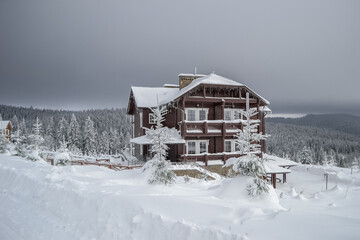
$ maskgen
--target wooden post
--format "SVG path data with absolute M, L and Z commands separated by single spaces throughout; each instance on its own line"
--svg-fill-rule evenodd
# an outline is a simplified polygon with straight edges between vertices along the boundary
M 276 189 L 276 174 L 271 174 L 272 186 L 273 184 L 274 189 Z
M 204 156 L 205 164 L 206 168 L 208 165 L 208 155 L 206 154 Z
M 208 132 L 208 124 L 207 120 L 204 124 L 204 134 L 207 134 Z
M 287 182 L 286 181 L 286 173 L 283 173 L 283 183 Z

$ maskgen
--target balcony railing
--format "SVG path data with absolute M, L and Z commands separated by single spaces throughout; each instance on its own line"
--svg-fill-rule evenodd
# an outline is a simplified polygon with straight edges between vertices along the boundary
M 203 135 L 210 136 L 232 136 L 239 132 L 239 130 L 243 128 L 242 127 L 241 120 L 226 121 L 224 120 L 209 120 L 205 121 L 187 121 L 183 122 L 183 130 L 184 128 L 183 135 L 186 136 L 190 136 L 188 137 L 195 136 Z

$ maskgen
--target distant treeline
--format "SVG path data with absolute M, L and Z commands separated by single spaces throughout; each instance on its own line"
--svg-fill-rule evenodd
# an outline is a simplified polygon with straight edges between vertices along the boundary
M 78 151 L 87 154 L 116 154 L 126 146 L 129 142 L 131 130 L 131 118 L 126 115 L 126 108 L 114 109 L 94 110 L 74 111 L 54 110 L 19 107 L 0 105 L 0 112 L 3 120 L 11 120 L 15 131 L 20 130 L 20 136 L 25 136 L 30 135 L 37 117 L 42 124 L 42 135 L 44 139 L 44 146 L 50 150 L 56 150 L 59 146 L 61 141 L 65 140 L 73 151 Z
M 272 135 L 267 141 L 267 152 L 280 156 L 286 156 L 297 161 L 302 162 L 301 158 L 305 155 L 305 152 L 309 152 L 310 161 L 316 164 L 321 164 L 325 161 L 331 159 L 335 160 L 336 165 L 343 167 L 347 167 L 351 166 L 355 158 L 360 158 L 360 118 L 349 114 L 329 114 L 325 115 L 308 115 L 302 118 L 294 119 L 286 119 L 282 118 L 266 119 L 267 134 Z

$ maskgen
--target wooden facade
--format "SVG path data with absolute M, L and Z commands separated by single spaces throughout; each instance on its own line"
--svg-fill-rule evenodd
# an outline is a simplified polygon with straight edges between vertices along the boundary
M 5 136 L 10 142 L 11 140 L 12 126 L 10 121 L 0 121 L 0 134 Z
M 238 130 L 242 129 L 241 116 L 237 119 L 233 119 L 233 115 L 227 113 L 235 113 L 236 108 L 244 110 L 246 106 L 246 93 L 249 92 L 250 98 L 250 108 L 256 108 L 258 113 L 253 119 L 260 119 L 260 125 L 257 131 L 265 133 L 265 129 L 264 114 L 260 108 L 265 106 L 269 103 L 244 85 L 240 84 L 236 85 L 228 85 L 221 82 L 213 81 L 217 84 L 212 84 L 210 80 L 202 82 L 201 78 L 193 81 L 198 81 L 193 88 L 189 82 L 189 78 L 186 78 L 186 85 L 182 81 L 183 75 L 179 76 L 179 86 L 187 86 L 188 90 L 177 96 L 167 103 L 168 112 L 163 123 L 166 127 L 179 129 L 181 136 L 186 142 L 186 144 L 177 144 L 169 145 L 168 157 L 171 161 L 176 162 L 201 161 L 206 163 L 213 160 L 221 160 L 224 162 L 229 158 L 239 156 L 231 142 L 233 141 Z M 150 108 L 138 106 L 133 91 L 131 91 L 128 107 L 128 114 L 133 115 L 133 138 L 141 136 L 145 134 L 143 127 L 150 128 L 152 125 L 149 120 Z M 134 145 L 134 156 L 146 158 L 149 154 L 149 145 Z M 190 119 L 189 113 L 195 113 L 199 119 L 195 118 Z M 265 152 L 265 146 L 262 142 L 263 150 Z M 190 145 L 193 151 L 189 152 Z M 225 118 L 226 113 L 230 119 Z M 181 93 L 182 88 L 177 90 Z M 202 113 L 202 118 L 199 117 Z

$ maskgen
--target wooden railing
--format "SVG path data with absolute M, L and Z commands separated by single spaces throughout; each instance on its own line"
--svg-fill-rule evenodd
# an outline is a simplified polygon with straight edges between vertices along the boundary
M 242 125 L 241 123 L 223 122 L 216 122 L 206 121 L 204 122 L 184 122 L 183 125 L 184 133 L 183 131 L 184 136 L 197 136 L 201 135 L 214 136 L 232 136 L 236 134 L 239 129 L 242 129 Z

